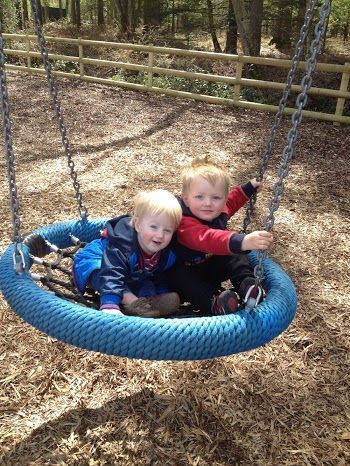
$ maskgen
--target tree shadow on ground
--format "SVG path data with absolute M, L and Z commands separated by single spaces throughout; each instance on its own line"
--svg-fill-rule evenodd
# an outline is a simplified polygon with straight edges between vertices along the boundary
M 79 155 L 96 153 L 110 149 L 117 149 L 119 150 L 124 148 L 136 141 L 140 141 L 148 139 L 151 136 L 173 125 L 184 112 L 189 108 L 188 103 L 185 102 L 177 105 L 176 107 L 163 115 L 156 123 L 132 136 L 127 136 L 98 144 L 71 144 L 71 151 L 74 158 L 79 152 Z M 52 147 L 49 143 L 46 147 L 47 151 L 42 151 L 41 154 L 26 154 L 21 163 L 26 164 L 33 164 L 31 163 L 52 159 Z M 43 144 L 41 141 L 41 148 Z
M 196 400 L 190 396 L 185 400 L 183 405 L 168 396 L 156 395 L 152 390 L 144 389 L 139 392 L 121 399 L 114 399 L 100 407 L 92 409 L 81 407 L 67 411 L 57 418 L 43 424 L 18 443 L 6 454 L 1 457 L 2 466 L 28 465 L 40 459 L 44 464 L 74 464 L 85 465 L 92 464 L 88 461 L 93 459 L 101 464 L 117 464 L 118 458 L 126 457 L 135 464 L 160 465 L 169 464 L 178 466 L 187 465 L 186 456 L 186 444 L 197 442 L 198 451 L 209 452 L 207 437 L 186 437 L 186 432 L 181 431 L 185 428 L 190 435 L 191 429 L 201 428 L 193 424 L 194 415 L 190 404 Z M 213 411 L 204 408 L 200 414 L 206 425 L 221 429 L 221 439 L 210 454 L 213 461 L 227 460 L 236 465 L 247 464 L 247 456 L 242 447 L 232 441 L 232 435 L 223 425 Z M 183 416 L 188 416 L 188 424 L 183 425 Z M 86 445 L 92 453 L 82 453 Z M 75 442 L 68 443 L 73 437 Z
M 106 143 L 98 144 L 86 145 L 79 149 L 79 154 L 87 154 L 96 153 L 96 151 L 103 151 L 109 149 L 121 149 L 136 141 L 142 140 L 146 139 L 155 134 L 173 125 L 189 106 L 185 101 L 184 103 L 179 104 L 173 109 L 160 118 L 157 123 L 151 126 L 147 129 L 142 131 L 134 136 L 126 136 L 120 139 L 115 139 Z
M 288 398 L 288 389 L 294 384 L 287 373 L 276 385 L 271 383 L 270 375 L 273 365 L 265 367 L 252 367 L 242 380 L 244 390 L 236 391 L 236 400 L 223 417 L 222 409 L 226 408 L 209 401 L 208 394 L 203 389 L 200 381 L 196 382 L 196 372 L 189 371 L 187 390 L 174 380 L 172 393 L 165 395 L 157 394 L 151 389 L 145 388 L 132 395 L 113 399 L 96 408 L 86 408 L 82 399 L 80 405 L 41 425 L 15 444 L 12 449 L 1 457 L 2 466 L 41 464 L 87 465 L 92 464 L 118 464 L 123 458 L 128 464 L 186 466 L 190 455 L 202 458 L 204 464 L 248 465 L 257 454 L 261 465 L 265 458 L 268 463 L 274 440 L 274 433 L 268 428 L 265 434 L 263 429 L 253 453 L 250 449 L 249 428 L 257 424 L 265 426 L 275 423 L 279 433 L 302 430 L 309 421 L 310 412 L 320 412 L 320 403 L 330 411 L 335 412 L 333 394 L 324 389 L 327 373 L 320 378 L 307 378 L 302 384 L 309 389 L 305 392 L 295 392 Z M 312 342 L 305 339 L 298 341 L 292 349 L 300 355 L 310 346 L 310 351 L 306 363 L 311 365 L 321 357 L 312 347 Z M 344 359 L 340 358 L 333 362 L 332 386 L 338 387 L 344 378 Z M 208 370 L 213 374 L 224 369 L 219 361 L 201 361 L 201 369 Z M 237 377 L 236 372 L 221 379 L 223 396 Z M 323 357 L 332 353 L 331 349 L 324 348 Z M 342 407 L 338 406 L 336 410 L 341 416 Z M 251 410 L 250 406 L 260 406 L 255 410 Z M 334 341 L 338 338 L 334 329 Z

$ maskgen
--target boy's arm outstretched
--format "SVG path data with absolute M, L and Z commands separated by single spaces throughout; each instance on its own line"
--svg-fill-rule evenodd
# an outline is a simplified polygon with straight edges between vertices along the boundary
M 180 243 L 188 248 L 206 253 L 210 253 L 216 255 L 229 255 L 253 249 L 268 249 L 272 242 L 273 238 L 271 233 L 264 231 L 256 231 L 247 235 L 236 231 L 223 230 L 211 228 L 192 217 L 183 217 L 180 225 L 177 231 L 177 238 Z

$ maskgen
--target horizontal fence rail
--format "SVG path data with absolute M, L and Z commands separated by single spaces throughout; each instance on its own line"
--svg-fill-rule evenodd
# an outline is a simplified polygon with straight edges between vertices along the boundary
M 215 104 L 233 106 L 277 113 L 278 105 L 265 104 L 244 100 L 241 94 L 242 88 L 248 87 L 280 91 L 284 89 L 286 83 L 244 78 L 243 73 L 243 65 L 258 65 L 289 69 L 291 65 L 291 60 L 236 55 L 154 46 L 58 37 L 45 37 L 48 43 L 64 44 L 76 46 L 78 54 L 74 56 L 49 53 L 49 60 L 76 63 L 80 72 L 53 71 L 58 76 L 73 79 L 80 79 L 85 81 L 123 87 L 135 90 L 148 91 L 177 97 L 193 99 Z M 350 94 L 348 90 L 350 74 L 350 63 L 340 64 L 318 63 L 315 71 L 329 73 L 337 73 L 341 75 L 340 86 L 338 90 L 334 89 L 311 87 L 309 91 L 310 95 L 336 98 L 335 113 L 328 113 L 304 110 L 303 116 L 338 123 L 350 124 L 350 117 L 343 114 L 346 100 L 350 98 Z M 4 39 L 10 41 L 11 45 L 15 42 L 16 48 L 5 48 L 4 52 L 8 56 L 16 56 L 26 64 L 7 64 L 6 69 L 11 70 L 17 70 L 37 74 L 45 74 L 45 70 L 32 62 L 41 58 L 40 53 L 35 50 L 37 37 L 33 35 L 15 34 L 3 34 Z M 208 82 L 223 83 L 233 87 L 233 98 L 216 97 L 208 95 L 169 88 L 158 87 L 153 83 L 156 76 L 168 76 Z M 199 72 L 195 72 L 155 65 L 155 59 L 160 56 L 187 57 L 199 60 L 213 60 L 235 64 L 235 76 L 230 76 Z M 85 56 L 84 51 L 87 47 L 101 47 L 120 51 L 139 52 L 143 54 L 145 64 L 139 64 L 128 61 L 119 61 L 98 59 Z M 134 71 L 144 73 L 147 78 L 144 85 L 110 78 L 104 78 L 91 75 L 86 72 L 86 65 L 104 68 Z M 301 92 L 301 85 L 294 84 L 291 88 L 292 92 L 297 93 Z M 285 114 L 294 114 L 295 108 L 285 107 Z M 299 70 L 305 70 L 306 62 L 299 62 Z

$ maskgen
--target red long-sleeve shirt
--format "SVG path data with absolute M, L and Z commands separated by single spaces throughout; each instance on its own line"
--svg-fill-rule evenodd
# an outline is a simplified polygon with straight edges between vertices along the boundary
M 245 185 L 235 187 L 229 194 L 224 211 L 210 223 L 196 218 L 180 198 L 180 203 L 182 207 L 183 215 L 182 220 L 176 234 L 177 241 L 176 254 L 179 262 L 182 263 L 194 264 L 203 262 L 207 255 L 231 255 L 241 252 L 241 244 L 245 235 L 231 230 L 226 230 L 228 221 L 240 208 L 244 206 L 254 191 L 254 189 L 250 182 Z

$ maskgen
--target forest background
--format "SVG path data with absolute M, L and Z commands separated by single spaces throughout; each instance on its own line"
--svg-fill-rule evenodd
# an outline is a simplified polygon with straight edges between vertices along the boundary
M 228 53 L 279 58 L 292 58 L 310 0 L 139 0 L 37 0 L 44 31 L 47 35 L 144 44 Z M 349 34 L 350 30 L 350 0 L 331 0 L 331 12 L 319 62 L 344 63 L 350 60 Z M 5 32 L 34 33 L 29 0 L 2 0 L 0 7 L 0 18 Z M 231 97 L 232 87 L 228 85 L 164 76 L 158 76 L 157 87 L 171 87 L 175 89 L 227 98 Z M 244 68 L 243 77 L 284 82 L 286 71 L 279 71 L 274 68 L 250 65 Z M 263 89 L 243 88 L 243 100 L 277 105 L 281 93 Z M 217 69 L 218 65 L 210 61 L 186 61 L 182 60 L 181 66 L 185 71 L 231 75 L 234 69 Z M 142 85 L 147 78 L 147 73 L 115 69 L 106 71 L 100 77 L 109 77 Z M 341 74 L 323 73 L 314 74 L 313 86 L 339 90 Z M 309 99 L 309 108 L 316 111 L 333 113 L 336 103 L 334 99 L 314 96 Z M 56 61 L 52 67 L 58 71 L 77 72 L 78 63 Z M 67 45 L 55 45 L 55 52 L 74 55 L 75 51 Z M 99 49 L 94 58 L 115 60 Z M 307 59 L 311 35 L 304 48 L 302 59 Z M 347 100 L 343 114 L 350 115 L 350 104 Z M 8 57 L 8 61 L 16 64 L 14 57 Z M 325 2 L 319 1 L 316 10 Z M 178 63 L 166 65 L 176 67 Z M 314 24 L 318 21 L 315 14 Z

